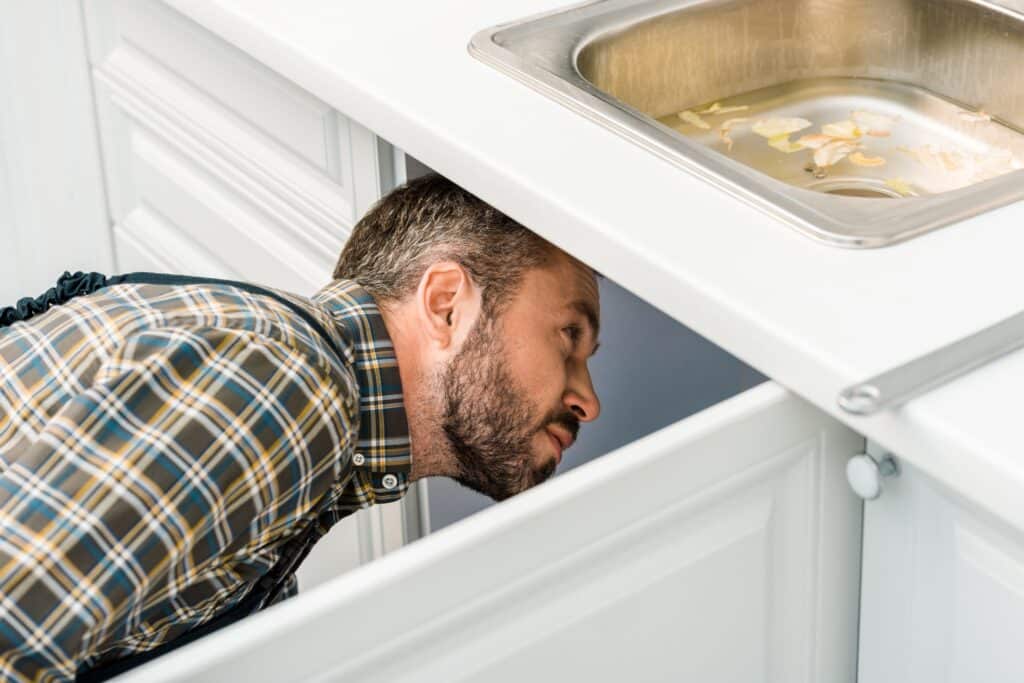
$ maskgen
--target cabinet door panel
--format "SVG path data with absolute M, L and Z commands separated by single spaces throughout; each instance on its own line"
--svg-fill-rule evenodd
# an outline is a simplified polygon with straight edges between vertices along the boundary
M 182 237 L 175 227 L 156 214 L 148 207 L 141 207 L 130 214 L 114 228 L 114 234 L 117 262 L 123 272 L 136 271 L 163 272 L 229 279 L 237 279 L 238 275 L 200 245 Z
M 228 145 L 226 133 L 217 137 L 218 143 L 207 137 L 211 125 L 231 126 L 224 120 L 202 126 L 193 119 L 178 118 L 118 81 L 101 78 L 97 87 L 104 130 L 112 216 L 119 229 L 127 217 L 140 209 L 157 213 L 172 225 L 179 235 L 208 251 L 241 276 L 266 284 L 307 293 L 329 281 L 331 266 L 347 234 L 348 223 L 339 212 L 330 220 L 299 190 L 305 186 L 302 174 L 292 172 L 283 160 L 275 165 L 255 163 L 262 143 L 241 131 Z M 139 74 L 147 73 L 143 61 L 125 58 L 121 61 Z M 187 94 L 183 92 L 177 101 L 186 101 Z
M 854 681 L 861 506 L 847 489 L 843 473 L 846 459 L 863 447 L 861 438 L 770 382 L 559 477 L 541 486 L 447 528 L 141 670 L 138 680 L 511 681 L 528 680 L 655 681 Z
M 393 184 L 392 151 L 368 130 L 336 112 L 158 1 L 100 0 L 87 6 L 99 118 L 104 151 L 110 213 L 117 233 L 131 232 L 126 218 L 140 211 L 158 215 L 184 239 L 203 249 L 240 277 L 306 294 L 326 283 L 343 241 L 362 212 Z M 119 238 L 118 253 L 135 254 L 142 241 L 130 246 Z
M 333 153 L 340 131 L 330 107 L 158 0 L 94 0 L 89 5 L 92 62 L 104 70 L 109 69 L 111 59 L 118 50 L 138 50 L 190 86 L 198 94 L 215 102 L 295 155 L 346 187 L 350 184 L 337 174 Z
M 865 507 L 865 525 L 860 667 L 860 683 L 878 683 L 890 681 L 1017 682 L 1024 680 L 1024 660 L 1021 656 L 1024 628 L 1024 536 L 957 496 L 912 467 L 904 466 L 904 472 L 889 483 L 883 496 Z

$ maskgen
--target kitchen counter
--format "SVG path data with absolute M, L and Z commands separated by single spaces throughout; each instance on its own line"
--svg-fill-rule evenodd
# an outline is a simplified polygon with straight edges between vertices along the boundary
M 860 419 L 840 411 L 835 402 L 839 390 L 1001 320 L 1024 308 L 1024 202 L 1005 207 L 899 245 L 878 250 L 847 250 L 821 245 L 469 56 L 466 45 L 477 30 L 565 5 L 551 0 L 438 0 L 431 2 L 304 0 L 167 0 L 169 4 L 589 264 L 797 394 L 1020 529 L 1024 529 L 1024 417 L 1013 393 L 1024 376 L 1024 351 L 1012 354 L 888 413 Z

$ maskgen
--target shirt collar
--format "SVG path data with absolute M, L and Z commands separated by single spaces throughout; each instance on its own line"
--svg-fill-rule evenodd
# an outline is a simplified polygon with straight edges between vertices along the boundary
M 359 433 L 353 457 L 356 472 L 372 492 L 376 504 L 400 499 L 409 486 L 408 478 L 411 471 L 411 454 L 409 432 L 398 365 L 393 345 L 376 302 L 358 283 L 350 280 L 336 280 L 313 295 L 313 300 L 329 312 L 344 338 L 351 342 L 353 351 L 353 367 L 360 392 L 360 410 Z

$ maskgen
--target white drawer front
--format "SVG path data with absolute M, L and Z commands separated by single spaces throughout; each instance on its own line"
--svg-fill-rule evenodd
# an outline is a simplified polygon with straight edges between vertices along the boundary
M 369 681 L 476 681 L 571 680 L 853 682 L 856 672 L 856 630 L 861 507 L 844 482 L 845 461 L 864 446 L 861 438 L 773 384 L 768 383 L 443 530 L 366 567 L 212 637 L 139 672 L 138 680 Z

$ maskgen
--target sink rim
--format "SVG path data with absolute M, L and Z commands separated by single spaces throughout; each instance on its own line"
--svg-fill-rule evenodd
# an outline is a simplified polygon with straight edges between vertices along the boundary
M 844 248 L 876 248 L 900 243 L 925 233 L 1024 199 L 1024 168 L 970 186 L 924 197 L 906 197 L 899 200 L 827 195 L 788 185 L 693 141 L 659 123 L 654 118 L 600 90 L 582 75 L 577 66 L 579 54 L 589 45 L 612 32 L 689 7 L 710 4 L 714 0 L 654 0 L 638 3 L 633 0 L 592 0 L 491 27 L 474 34 L 467 47 L 472 56 L 721 190 L 751 205 L 817 241 Z M 1024 13 L 984 0 L 960 0 L 968 4 L 996 11 L 1024 24 Z M 508 39 L 519 41 L 515 50 L 503 43 Z

